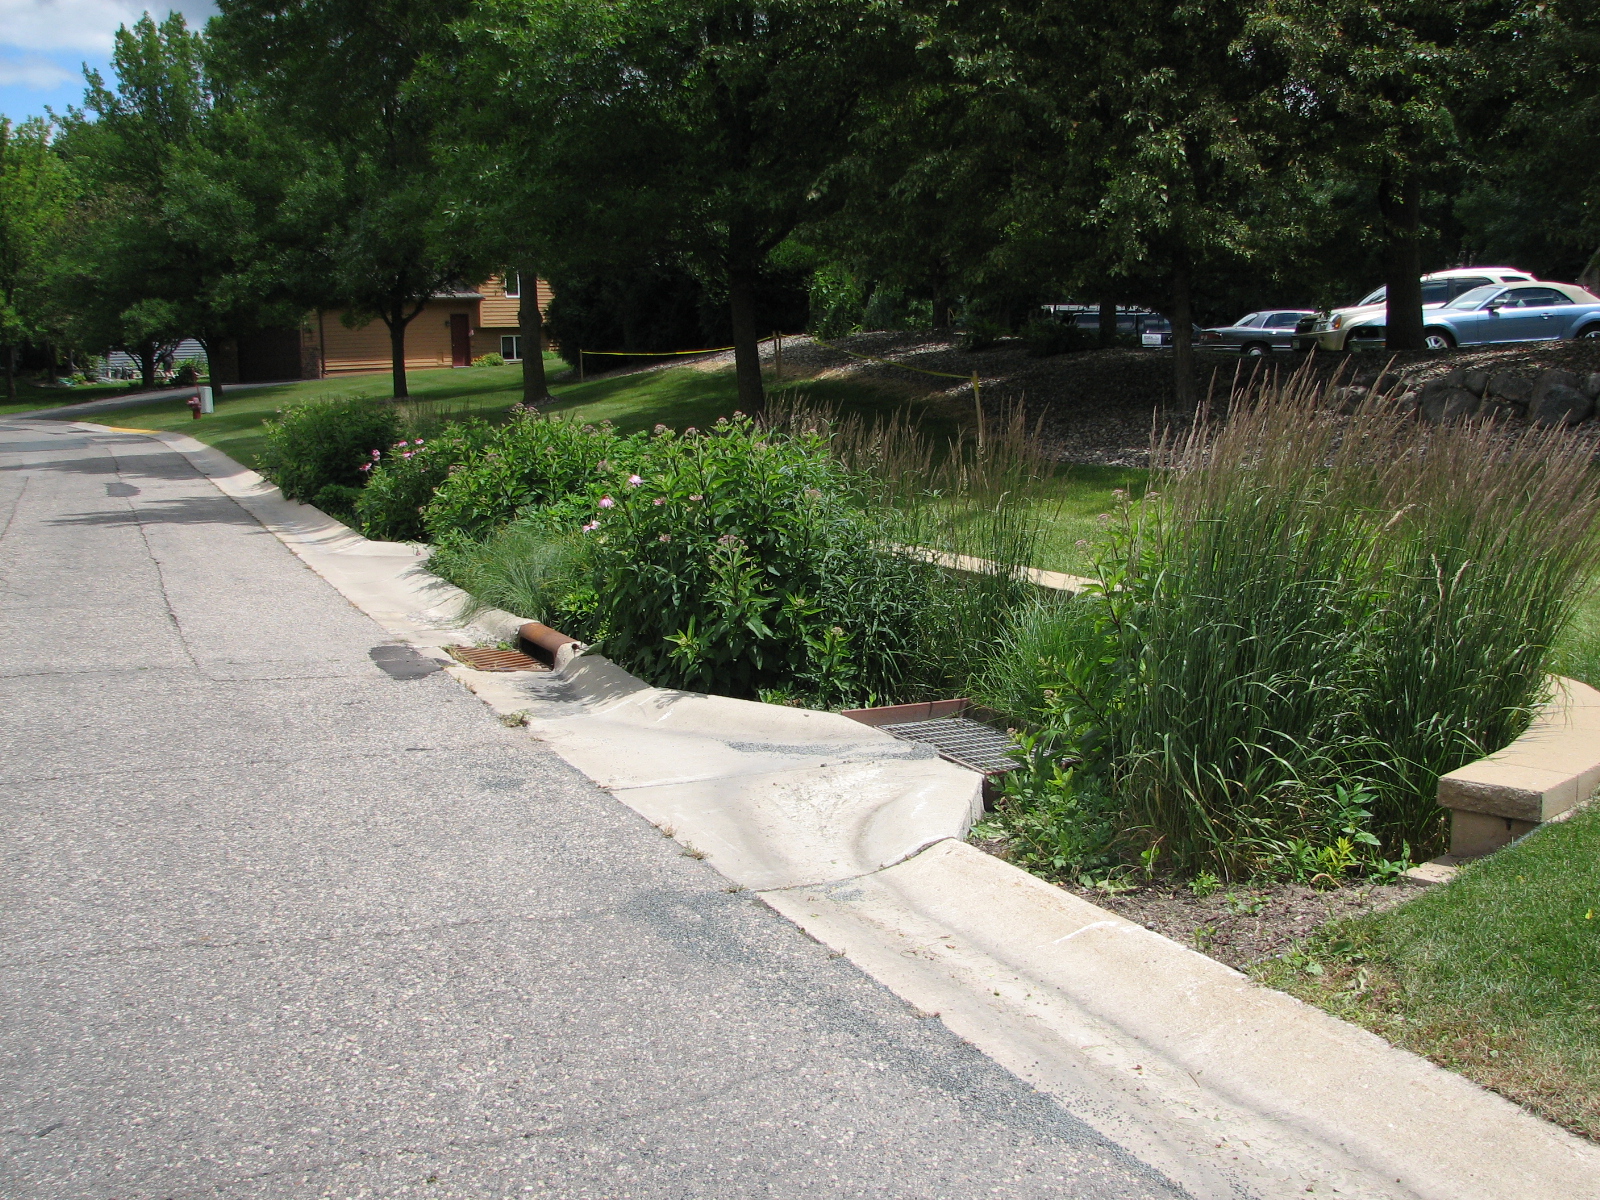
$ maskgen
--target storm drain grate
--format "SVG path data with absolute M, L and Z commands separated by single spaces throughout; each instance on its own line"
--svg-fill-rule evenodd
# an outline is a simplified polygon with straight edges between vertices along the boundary
M 931 745 L 945 758 L 984 774 L 1010 771 L 1021 765 L 1017 749 L 1008 734 L 972 719 L 957 716 L 879 726 L 883 731 L 901 739 Z
M 449 655 L 473 669 L 490 672 L 547 671 L 548 667 L 531 657 L 519 651 L 477 647 L 451 646 L 447 648 Z

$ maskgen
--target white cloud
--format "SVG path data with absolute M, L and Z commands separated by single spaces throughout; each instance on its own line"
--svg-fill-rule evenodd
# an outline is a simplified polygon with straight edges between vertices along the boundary
M 40 90 L 54 89 L 80 77 L 76 74 L 50 59 L 37 55 L 0 56 L 0 87 L 12 86 Z
M 105 54 L 111 50 L 116 29 L 137 20 L 148 6 L 135 0 L 0 0 L 0 45 L 33 51 L 77 50 Z M 184 12 L 192 25 L 202 23 L 217 10 L 211 0 L 182 0 L 173 4 L 150 6 L 152 11 L 163 17 L 170 8 Z

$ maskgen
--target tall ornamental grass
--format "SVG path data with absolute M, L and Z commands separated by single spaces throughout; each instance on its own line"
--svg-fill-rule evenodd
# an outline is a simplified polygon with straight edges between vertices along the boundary
M 1152 496 L 1117 513 L 1099 564 L 1099 583 L 1080 608 L 1031 611 L 1013 625 L 1007 651 L 988 673 L 994 701 L 1026 706 L 1080 762 L 1060 786 L 1092 785 L 1117 798 L 1125 843 L 1194 870 L 1338 875 L 1368 859 L 1435 850 L 1444 830 L 1434 791 L 1438 776 L 1503 745 L 1520 733 L 1547 692 L 1546 663 L 1600 557 L 1600 495 L 1587 442 L 1562 430 L 1513 432 L 1491 422 L 1426 426 L 1396 414 L 1375 398 L 1350 418 L 1331 412 L 1314 381 L 1303 374 L 1233 397 L 1224 419 L 1155 446 Z

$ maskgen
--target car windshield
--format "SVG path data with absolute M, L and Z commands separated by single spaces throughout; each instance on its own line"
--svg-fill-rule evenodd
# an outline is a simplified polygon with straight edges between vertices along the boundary
M 1475 288 L 1457 297 L 1445 306 L 1445 310 L 1466 311 L 1476 309 L 1503 290 L 1502 285 L 1492 284 Z
M 1359 301 L 1351 307 L 1364 307 L 1378 304 L 1384 302 L 1386 298 L 1386 287 L 1380 287 Z

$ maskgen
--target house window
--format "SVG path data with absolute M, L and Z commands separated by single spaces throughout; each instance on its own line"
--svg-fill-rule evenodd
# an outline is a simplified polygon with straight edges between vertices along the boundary
M 507 272 L 504 277 L 505 288 L 504 293 L 507 298 L 520 298 L 520 274 L 515 272 Z
M 520 335 L 503 335 L 500 339 L 502 357 L 509 362 L 521 360 L 520 345 Z

